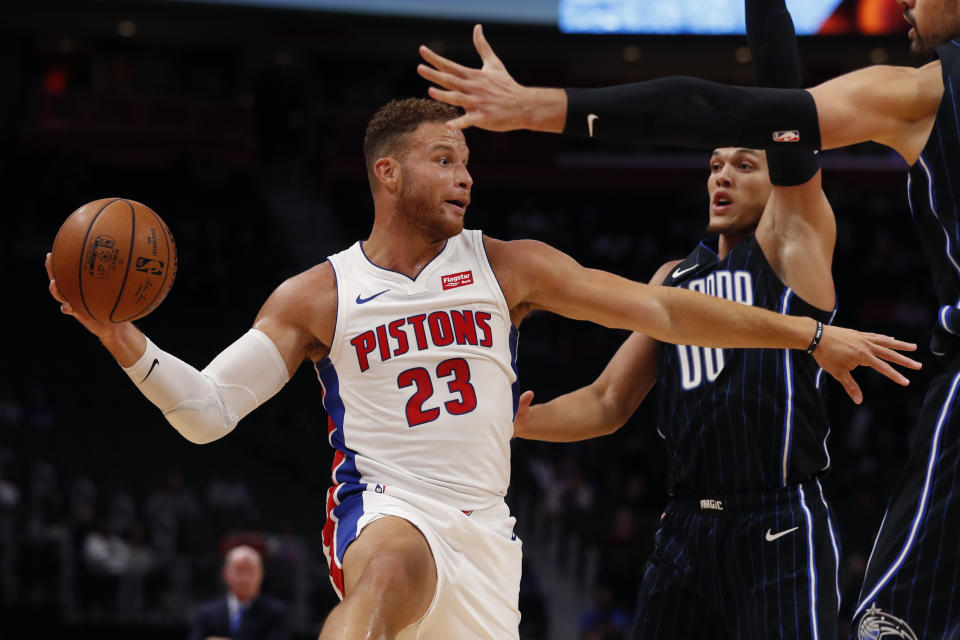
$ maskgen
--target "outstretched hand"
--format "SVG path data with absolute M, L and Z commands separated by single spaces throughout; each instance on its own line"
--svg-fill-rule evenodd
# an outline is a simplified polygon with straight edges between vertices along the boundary
M 825 326 L 821 343 L 812 354 L 821 367 L 840 382 L 846 392 L 857 405 L 863 402 L 863 395 L 859 386 L 852 376 L 851 371 L 859 366 L 869 366 L 900 385 L 905 386 L 909 385 L 909 380 L 891 366 L 890 362 L 915 370 L 921 369 L 922 364 L 898 352 L 916 350 L 916 344 L 904 342 L 888 336 L 871 333 L 864 333 L 850 329 L 832 326 Z
M 473 126 L 492 131 L 507 131 L 521 129 L 529 129 L 560 132 L 563 128 L 566 114 L 566 94 L 560 89 L 535 89 L 520 85 L 510 75 L 483 35 L 482 26 L 478 24 L 473 29 L 473 41 L 483 63 L 480 69 L 466 67 L 444 57 L 425 46 L 420 46 L 419 53 L 430 66 L 421 63 L 417 69 L 419 75 L 442 88 L 429 87 L 429 95 L 436 100 L 464 108 L 465 114 L 447 123 L 452 128 L 463 129 Z

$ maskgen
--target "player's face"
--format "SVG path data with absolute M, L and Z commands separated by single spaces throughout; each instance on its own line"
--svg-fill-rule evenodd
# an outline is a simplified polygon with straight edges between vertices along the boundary
M 765 162 L 765 154 L 758 150 L 738 148 L 721 148 L 714 151 L 710 160 L 710 174 L 708 180 L 708 190 L 710 202 L 708 232 L 726 235 L 736 235 L 749 233 L 756 227 L 772 190 Z
M 397 196 L 397 209 L 409 224 L 419 227 L 426 236 L 441 241 L 457 234 L 463 229 L 465 212 L 470 200 L 472 178 L 467 170 L 469 152 L 462 131 L 448 128 L 444 123 L 423 123 L 409 135 L 405 153 L 401 161 L 402 169 L 400 186 Z
M 935 48 L 960 34 L 960 2 L 956 0 L 897 0 L 904 8 L 903 17 L 911 26 L 909 33 L 912 51 L 924 55 L 929 55 Z
M 240 601 L 245 601 L 254 598 L 259 592 L 263 576 L 261 561 L 251 553 L 240 553 L 235 557 L 231 558 L 224 570 L 224 579 L 230 589 Z

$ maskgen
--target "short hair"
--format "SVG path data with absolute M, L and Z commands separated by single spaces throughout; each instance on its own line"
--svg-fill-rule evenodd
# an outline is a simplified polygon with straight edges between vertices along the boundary
M 393 99 L 378 110 L 368 123 L 364 138 L 363 147 L 366 169 L 372 190 L 375 186 L 376 181 L 373 167 L 378 158 L 397 153 L 401 138 L 417 129 L 421 124 L 429 122 L 447 122 L 463 114 L 458 108 L 431 99 L 421 98 Z

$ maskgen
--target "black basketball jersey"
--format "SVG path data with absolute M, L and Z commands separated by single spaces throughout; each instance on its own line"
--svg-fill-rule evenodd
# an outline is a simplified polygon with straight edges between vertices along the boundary
M 931 134 L 917 162 L 910 168 L 908 180 L 908 197 L 912 216 L 931 268 L 940 308 L 930 347 L 936 355 L 951 356 L 960 351 L 960 217 L 957 210 L 960 179 L 957 169 L 960 164 L 960 42 L 952 41 L 936 49 L 936 56 L 941 60 L 944 91 Z
M 802 351 L 785 349 L 722 349 L 660 343 L 658 350 L 658 430 L 669 452 L 669 491 L 706 496 L 788 486 L 817 475 L 829 468 L 830 460 L 826 445 L 829 429 L 824 400 L 819 388 L 823 373 L 812 356 Z M 722 261 L 717 257 L 717 237 L 702 241 L 669 275 L 663 285 L 681 287 L 783 313 L 813 317 L 828 324 L 833 314 L 809 305 L 779 280 L 754 237 L 740 241 Z

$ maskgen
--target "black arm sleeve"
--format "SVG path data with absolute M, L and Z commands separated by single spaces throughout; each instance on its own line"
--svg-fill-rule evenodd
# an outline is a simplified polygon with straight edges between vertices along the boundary
M 801 88 L 801 71 L 795 31 L 791 17 L 786 8 L 784 0 L 745 0 L 746 32 L 751 52 L 751 58 L 757 84 L 768 87 Z
M 781 89 L 729 86 L 694 78 L 676 76 L 638 83 L 593 89 L 567 89 L 568 106 L 564 133 L 617 141 L 707 149 L 726 146 L 769 149 L 779 146 L 794 149 L 817 150 L 821 144 L 815 103 L 809 93 L 801 89 Z
M 747 35 L 751 51 L 751 56 L 757 84 L 763 86 L 801 88 L 801 69 L 794 25 L 783 0 L 745 0 Z M 771 182 L 775 185 L 794 186 L 805 183 L 820 170 L 819 155 L 806 151 L 795 151 L 776 149 L 768 149 L 767 162 Z

